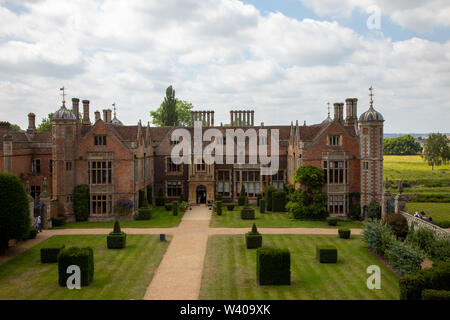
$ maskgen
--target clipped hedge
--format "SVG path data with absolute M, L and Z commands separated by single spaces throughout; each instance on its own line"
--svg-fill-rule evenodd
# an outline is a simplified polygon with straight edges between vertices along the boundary
M 268 211 L 273 211 L 272 208 L 273 210 L 272 198 L 273 192 L 277 191 L 276 190 L 273 186 L 268 186 L 265 188 L 264 197 L 265 195 L 266 209 Z
M 337 258 L 338 254 L 337 249 L 335 246 L 329 245 L 323 245 L 319 246 L 316 246 L 316 259 L 321 263 L 337 263 Z
M 260 204 L 260 200 L 262 199 L 262 196 L 259 192 L 257 195 L 257 206 L 261 205 Z
M 41 263 L 54 263 L 58 262 L 58 255 L 63 248 L 64 250 L 65 246 L 63 245 L 60 247 L 47 247 L 41 248 L 40 253 L 40 257 Z
M 349 239 L 351 235 L 351 230 L 348 228 L 339 228 L 338 231 L 339 237 L 343 239 Z
M 147 195 L 147 200 L 149 204 L 152 204 L 153 198 L 153 196 L 152 185 L 150 184 L 151 185 L 147 185 L 146 189 Z
M 250 207 L 244 207 L 241 209 L 240 216 L 241 214 L 241 219 L 246 220 L 251 220 L 255 219 L 255 212 L 254 208 Z
M 89 185 L 79 185 L 74 188 L 73 193 L 73 211 L 75 215 L 76 221 L 87 221 L 90 214 L 90 200 Z
M 66 286 L 68 277 L 72 275 L 67 273 L 67 268 L 72 265 L 75 265 L 79 267 L 81 272 L 81 286 L 87 286 L 93 281 L 94 275 L 94 258 L 93 249 L 89 247 L 82 248 L 74 247 L 70 247 L 72 248 L 62 249 L 58 256 L 58 271 L 59 277 L 58 281 L 60 286 Z
M 259 203 L 260 213 L 265 213 L 266 206 L 266 202 L 264 198 L 260 199 Z
M 283 249 L 266 247 L 258 248 L 256 253 L 257 259 L 256 265 L 257 279 L 259 285 L 290 285 L 291 276 L 290 271 L 290 251 L 287 249 Z
M 443 300 L 447 301 L 450 300 L 450 291 L 446 290 L 439 290 L 429 289 L 426 289 L 422 290 L 422 296 L 421 294 L 422 300 Z
M 245 235 L 246 245 L 247 249 L 251 249 L 258 248 L 262 246 L 262 235 L 258 232 L 255 224 L 253 224 L 252 229 L 252 230 Z
M 326 220 L 328 225 L 331 226 L 337 226 L 338 224 L 338 219 L 335 217 L 327 217 Z
M 166 201 L 166 199 L 164 195 L 163 189 L 161 188 L 160 187 L 158 195 L 155 199 L 155 202 L 156 206 L 164 206 Z
M 107 237 L 107 248 L 110 249 L 121 249 L 125 247 L 126 245 L 126 233 L 122 232 L 118 233 L 111 232 Z
M 277 190 L 272 193 L 272 211 L 278 212 L 282 212 L 286 211 L 286 192 L 283 190 Z
M 61 226 L 65 224 L 65 218 L 63 217 L 56 217 L 51 219 L 52 221 L 52 227 L 54 227 Z
M 228 211 L 233 211 L 235 207 L 235 205 L 233 204 L 227 204 L 226 206 Z
M 172 203 L 166 203 L 168 204 L 164 204 L 165 210 L 167 211 L 171 211 L 172 209 Z
M 173 201 L 172 204 L 172 212 L 173 216 L 178 216 L 178 201 Z
M 37 235 L 38 231 L 38 229 L 34 227 L 33 226 L 30 230 L 29 234 L 28 239 L 35 239 Z
M 136 220 L 150 220 L 152 216 L 152 211 L 151 207 L 142 207 L 138 209 L 138 214 L 133 218 Z
M 222 202 L 223 201 L 220 200 L 216 201 L 216 211 L 217 215 L 221 216 L 222 214 Z

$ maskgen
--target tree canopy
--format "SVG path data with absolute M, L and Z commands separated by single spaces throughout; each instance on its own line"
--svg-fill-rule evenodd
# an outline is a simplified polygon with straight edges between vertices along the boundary
M 411 135 L 406 135 L 398 137 L 390 138 L 385 138 L 383 142 L 383 153 L 386 155 L 413 155 L 417 154 L 422 151 L 420 143 L 416 142 Z
M 166 96 L 158 109 L 150 113 L 152 118 L 152 124 L 159 126 L 187 126 L 190 122 L 190 112 L 193 106 L 190 102 L 182 100 L 175 99 L 175 90 L 173 90 L 172 86 L 169 86 L 166 91 Z
M 38 132 L 51 132 L 52 130 L 52 124 L 51 119 L 53 115 L 53 113 L 49 113 L 47 118 L 42 119 L 42 121 L 39 125 L 37 129 Z
M 424 152 L 422 156 L 425 161 L 434 169 L 434 166 L 439 166 L 443 164 L 447 164 L 450 159 L 450 150 L 449 141 L 446 135 L 438 133 L 432 133 L 428 138 L 425 143 L 424 148 Z
M 25 131 L 21 129 L 19 125 L 15 124 L 11 124 L 10 126 L 10 130 L 14 132 L 23 132 Z

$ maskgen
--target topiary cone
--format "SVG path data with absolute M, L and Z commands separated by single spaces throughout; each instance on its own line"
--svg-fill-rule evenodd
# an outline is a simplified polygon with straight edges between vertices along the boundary
M 120 224 L 118 220 L 116 220 L 114 224 L 114 227 L 113 232 L 116 233 L 121 233 L 121 231 Z
M 258 234 L 258 232 L 255 222 L 252 226 L 252 228 L 251 233 L 256 234 Z

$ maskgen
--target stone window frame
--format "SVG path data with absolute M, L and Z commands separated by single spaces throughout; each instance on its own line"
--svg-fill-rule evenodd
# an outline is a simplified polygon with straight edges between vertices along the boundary
M 114 174 L 114 169 L 113 171 L 114 166 L 113 161 L 110 159 L 89 159 L 88 162 L 88 175 L 89 185 L 111 185 L 113 184 Z M 100 180 L 103 181 L 103 175 L 102 169 L 103 171 L 103 166 L 100 167 L 102 168 L 97 168 L 97 163 L 101 163 L 104 162 L 106 163 L 105 171 L 106 169 L 106 181 L 105 183 L 101 182 L 97 182 L 97 177 L 99 176 L 98 172 L 100 169 Z M 95 168 L 96 166 L 95 170 L 93 167 L 93 163 L 96 163 Z M 96 182 L 94 184 L 93 180 L 94 175 Z M 94 169 L 97 173 L 95 175 L 93 173 Z M 110 166 L 108 165 L 110 162 Z
M 341 134 L 329 134 L 327 137 L 327 145 L 330 146 L 338 147 L 343 145 L 343 135 Z
M 73 168 L 72 161 L 66 161 L 65 164 L 65 168 L 66 172 L 71 171 L 72 171 Z
M 327 209 L 330 214 L 345 214 L 346 210 L 346 196 L 348 196 L 344 193 L 335 193 L 331 194 L 328 194 L 327 205 Z
M 348 185 L 349 183 L 348 178 L 349 180 L 349 168 L 348 159 L 327 159 L 322 159 L 322 167 L 324 171 L 325 175 L 326 184 L 333 185 Z M 333 182 L 330 182 L 331 175 L 333 178 Z M 337 182 L 335 182 L 335 177 L 337 177 Z M 342 162 L 342 167 L 339 166 Z M 337 167 L 335 166 L 337 162 Z M 330 173 L 333 172 L 333 174 Z
M 172 156 L 166 156 L 165 159 L 165 173 L 168 175 L 182 175 L 184 170 L 184 168 L 182 164 L 177 165 L 172 163 L 171 157 Z M 170 170 L 169 172 L 169 166 L 172 165 L 179 168 L 179 170 L 175 171 Z M 172 164 L 169 164 L 169 160 L 171 163 Z
M 230 169 L 217 169 L 216 172 L 216 186 L 217 194 L 223 194 L 223 196 L 228 197 L 230 197 L 232 194 L 232 185 L 233 181 L 232 176 L 232 170 Z M 223 172 L 223 173 L 227 172 L 228 174 L 228 179 L 219 180 L 219 172 Z M 222 190 L 226 190 L 225 189 L 226 182 L 228 182 L 228 194 L 225 194 L 225 191 L 219 192 L 219 185 L 222 185 Z
M 90 193 L 90 209 L 91 215 L 109 215 L 114 213 L 113 202 L 114 204 L 114 198 L 113 194 L 109 193 Z M 106 207 L 106 210 L 101 210 L 102 212 L 94 212 L 94 208 L 96 208 L 98 203 L 101 203 L 101 209 L 103 209 L 103 202 Z M 94 199 L 94 197 L 105 197 L 105 199 Z M 108 202 L 109 204 L 109 211 L 108 208 Z M 95 207 L 94 205 L 95 202 Z
M 184 192 L 184 185 L 183 180 L 170 180 L 170 179 L 165 181 L 165 191 L 166 197 L 171 198 L 179 198 Z M 178 185 L 181 187 L 179 195 L 169 195 L 169 182 L 176 182 L 178 187 Z
M 107 136 L 105 135 L 95 135 L 94 138 L 94 145 L 97 146 L 106 146 L 107 144 Z

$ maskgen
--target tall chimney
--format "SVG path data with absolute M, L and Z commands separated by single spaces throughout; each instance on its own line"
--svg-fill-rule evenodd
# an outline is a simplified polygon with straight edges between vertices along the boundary
M 82 101 L 83 105 L 83 119 L 82 123 L 86 125 L 90 125 L 91 123 L 89 117 L 89 100 L 84 100 Z
M 354 125 L 356 123 L 357 119 L 357 98 L 347 98 L 346 101 L 346 118 L 345 120 L 346 124 L 350 125 Z
M 108 121 L 107 122 L 108 117 L 108 111 L 105 109 L 103 109 L 103 120 L 106 124 Z M 97 122 L 97 119 L 96 120 Z
M 27 132 L 29 134 L 34 134 L 36 132 L 35 121 L 35 114 L 33 113 L 29 113 L 28 116 L 28 123 L 29 121 Z
M 111 123 L 112 117 L 112 111 L 111 109 L 107 109 L 107 123 Z
M 8 135 L 4 135 L 6 136 L 3 136 L 3 172 L 7 173 L 11 173 L 12 171 L 12 144 L 13 140 L 12 136 Z
M 72 98 L 72 111 L 76 117 L 77 121 L 78 120 L 80 119 L 79 114 L 79 101 L 81 101 L 77 98 Z
M 94 115 L 95 113 L 95 122 L 96 122 L 101 119 L 100 111 L 95 111 Z
M 214 126 L 214 115 L 215 111 L 211 111 L 211 126 Z
M 343 119 L 343 107 L 344 103 L 334 103 L 334 120 L 337 121 L 342 121 Z

